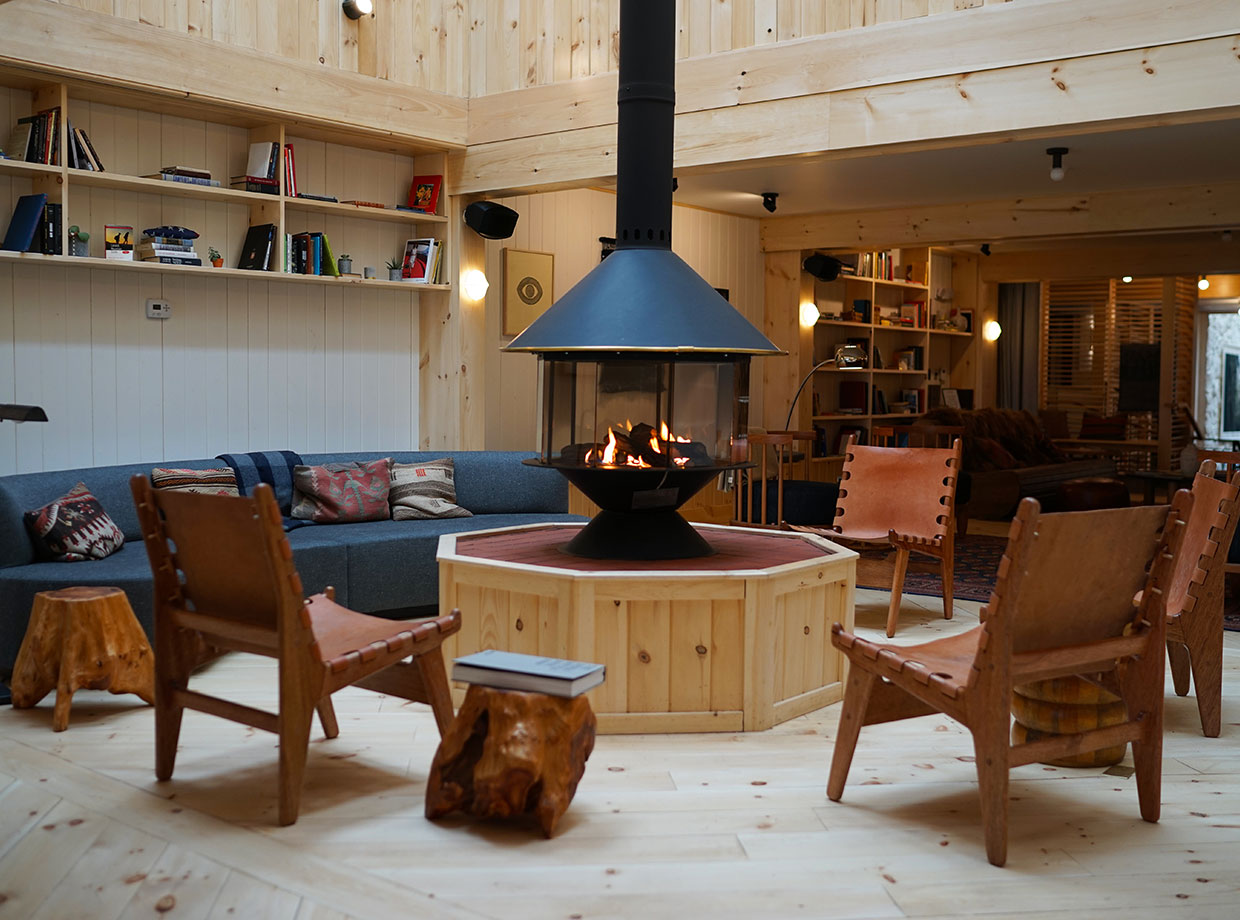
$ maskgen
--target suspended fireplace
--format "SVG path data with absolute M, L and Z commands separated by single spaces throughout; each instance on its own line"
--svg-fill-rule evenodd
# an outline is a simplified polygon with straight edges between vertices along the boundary
M 780 350 L 671 250 L 675 5 L 664 0 L 621 0 L 618 115 L 616 249 L 503 350 L 538 354 L 542 367 L 542 440 L 539 458 L 526 462 L 557 469 L 602 510 L 564 549 L 586 557 L 641 560 L 685 558 L 712 554 L 713 548 L 676 511 L 721 471 L 745 467 L 738 445 L 747 425 L 749 362 L 753 355 L 781 354 Z

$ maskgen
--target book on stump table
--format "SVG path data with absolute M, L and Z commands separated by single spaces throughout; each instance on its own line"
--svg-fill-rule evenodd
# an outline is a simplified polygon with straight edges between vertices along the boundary
M 602 683 L 605 676 L 605 665 L 522 654 L 492 649 L 478 652 L 454 660 L 451 676 L 453 680 L 485 685 L 497 688 L 537 692 L 560 697 L 574 697 Z

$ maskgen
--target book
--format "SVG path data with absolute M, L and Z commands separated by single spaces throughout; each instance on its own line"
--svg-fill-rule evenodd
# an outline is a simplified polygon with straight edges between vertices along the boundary
M 82 129 L 74 129 L 74 133 L 79 142 L 88 162 L 89 166 L 92 170 L 101 172 L 105 171 L 86 132 Z
M 602 683 L 605 678 L 605 666 L 600 664 L 536 656 L 491 649 L 454 659 L 451 679 L 499 688 L 537 692 L 563 697 L 574 697 Z
M 270 261 L 275 233 L 275 224 L 265 224 L 253 225 L 248 229 L 237 267 L 241 269 L 256 270 L 265 270 Z
M 269 179 L 275 179 L 275 171 L 272 167 L 276 160 L 276 154 L 277 144 L 273 142 L 259 142 L 250 144 L 245 175 L 249 177 L 257 177 Z
M 437 242 L 434 238 L 424 238 L 407 240 L 401 271 L 402 275 L 401 281 L 411 283 L 429 283 Z
M 193 265 L 200 266 L 203 264 L 201 258 L 187 255 L 181 256 L 159 254 L 142 256 L 139 261 L 148 262 L 153 262 L 163 264 L 170 264 Z
M 145 175 L 143 178 L 213 187 L 221 187 L 220 181 L 209 178 L 204 178 L 196 176 L 191 176 L 162 172 L 161 173 Z
M 181 176 L 208 179 L 212 178 L 210 171 L 205 169 L 196 167 L 178 166 L 163 166 L 159 172 Z
M 335 196 L 319 195 L 303 192 L 299 192 L 296 197 L 307 200 L 311 200 L 331 202 L 337 202 L 338 200 Z
M 126 226 L 106 225 L 104 238 L 105 258 L 111 260 L 133 261 L 133 227 Z
M 407 204 L 412 208 L 425 213 L 433 214 L 437 213 L 437 207 L 443 175 L 426 175 L 424 176 L 416 176 L 412 181 Z

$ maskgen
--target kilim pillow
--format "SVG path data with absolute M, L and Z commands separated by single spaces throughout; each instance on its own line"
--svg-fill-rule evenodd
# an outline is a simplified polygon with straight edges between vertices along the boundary
M 295 466 L 293 472 L 294 495 L 291 515 L 295 518 L 322 523 L 342 523 L 372 521 L 389 519 L 390 459 L 384 458 L 369 462 L 334 463 L 323 466 Z
M 234 471 L 230 468 L 224 468 L 199 470 L 191 469 L 165 468 L 153 468 L 150 475 L 154 488 L 163 490 L 215 495 L 237 496 L 239 492 Z
M 392 508 L 392 519 L 399 520 L 469 517 L 472 513 L 456 504 L 456 497 L 454 481 L 454 464 L 451 458 L 423 463 L 392 463 L 390 497 Z
M 80 482 L 63 496 L 37 510 L 26 512 L 24 518 L 39 555 L 43 558 L 71 562 L 105 558 L 120 549 L 124 542 L 123 533 L 84 484 Z

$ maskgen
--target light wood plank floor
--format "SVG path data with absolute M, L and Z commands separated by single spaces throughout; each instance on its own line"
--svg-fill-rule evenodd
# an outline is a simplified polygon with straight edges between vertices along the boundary
M 935 717 L 864 730 L 843 802 L 829 803 L 824 793 L 838 704 L 758 734 L 600 737 L 575 800 L 552 841 L 527 828 L 451 820 L 432 825 L 421 816 L 426 773 L 439 738 L 428 708 L 352 689 L 336 696 L 341 737 L 312 742 L 300 821 L 290 829 L 274 826 L 276 753 L 273 736 L 203 715 L 187 712 L 174 781 L 153 781 L 152 714 L 136 698 L 86 692 L 76 695 L 69 731 L 51 732 L 52 699 L 31 711 L 0 710 L 0 919 L 60 920 L 130 918 L 520 918 L 881 918 L 888 917 L 1123 918 L 1237 917 L 1240 903 L 1240 634 L 1227 634 L 1223 736 L 1212 740 L 1200 736 L 1194 700 L 1168 696 L 1163 820 L 1155 826 L 1139 820 L 1134 781 L 1124 769 L 1071 770 L 1033 765 L 1013 771 L 1009 863 L 1002 871 L 985 862 L 969 737 L 957 724 Z M 236 654 L 209 667 L 198 680 L 256 705 L 272 705 L 275 672 L 267 660 Z M 979 604 L 960 601 L 953 621 L 942 620 L 937 598 L 907 596 L 898 641 L 912 642 L 974 626 Z M 877 636 L 885 622 L 886 593 L 858 591 L 858 627 Z

